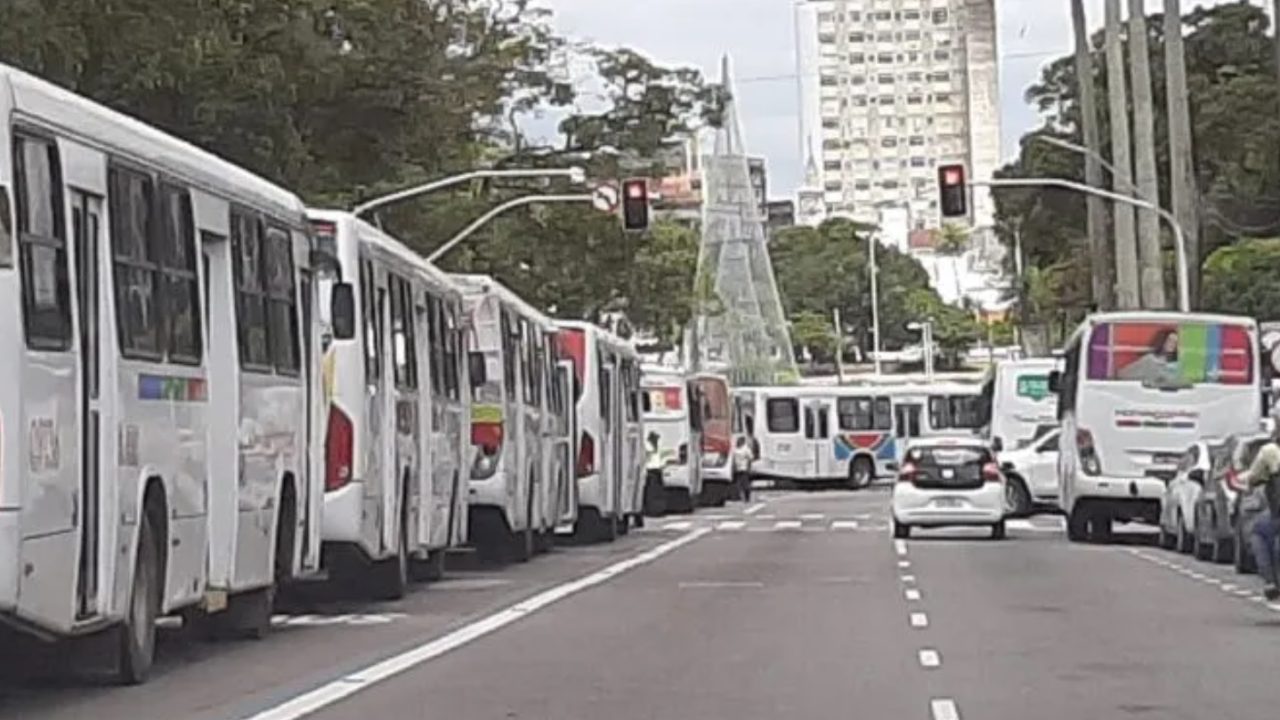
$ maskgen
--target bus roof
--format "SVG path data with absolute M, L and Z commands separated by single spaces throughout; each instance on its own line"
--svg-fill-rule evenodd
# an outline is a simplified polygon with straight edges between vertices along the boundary
M 1105 322 L 1160 321 L 1171 322 L 1193 320 L 1226 324 L 1257 325 L 1256 321 L 1253 317 L 1212 313 L 1186 313 L 1174 311 L 1155 310 L 1153 311 L 1124 311 L 1104 312 L 1092 314 L 1085 318 L 1083 325 L 1094 324 Z
M 412 268 L 418 277 L 426 280 L 437 289 L 457 296 L 461 295 L 461 290 L 448 274 L 429 262 L 398 239 L 348 211 L 334 210 L 307 209 L 307 218 L 313 221 L 328 222 L 357 238 L 361 243 L 374 247 L 378 251 Z
M 636 350 L 634 344 L 599 326 L 589 322 L 580 320 L 562 320 L 558 319 L 553 321 L 556 327 L 566 329 L 581 331 L 596 338 L 610 348 L 628 358 L 640 358 Z
M 550 332 L 554 330 L 554 324 L 551 318 L 529 304 L 516 294 L 491 276 L 474 274 L 453 274 L 449 276 L 461 287 L 464 294 L 473 296 L 492 293 L 497 296 L 502 303 L 511 307 L 524 317 L 540 325 L 545 332 Z
M 0 94 L 7 95 L 16 118 L 70 139 L 146 165 L 190 184 L 216 191 L 226 198 L 260 210 L 271 210 L 300 226 L 305 222 L 305 205 L 296 195 L 216 155 L 128 116 L 8 65 L 0 63 Z

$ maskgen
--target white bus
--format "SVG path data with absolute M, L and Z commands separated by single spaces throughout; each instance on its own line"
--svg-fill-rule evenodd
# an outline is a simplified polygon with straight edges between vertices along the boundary
M 611 541 L 628 530 L 631 519 L 639 516 L 642 508 L 643 480 L 643 423 L 640 417 L 640 384 L 639 359 L 633 346 L 605 330 L 587 322 L 557 321 L 559 356 L 572 362 L 575 375 L 575 401 L 578 438 L 575 471 L 578 488 L 579 507 L 576 529 L 578 536 L 594 540 Z
M 1258 432 L 1262 428 L 1264 379 L 1260 359 L 1257 325 L 1253 319 L 1231 316 L 1161 312 L 1125 312 L 1090 315 L 1071 337 L 1063 354 L 1064 367 L 1050 375 L 1051 388 L 1059 395 L 1058 412 L 1062 427 L 1058 466 L 1061 506 L 1068 516 L 1068 536 L 1074 541 L 1108 538 L 1113 521 L 1158 522 L 1161 497 L 1185 449 L 1199 438 Z
M 989 439 L 995 452 L 1010 451 L 1021 448 L 1057 425 L 1057 397 L 1049 389 L 1049 374 L 1062 365 L 1056 358 L 1031 358 L 1027 359 L 997 361 L 989 370 L 982 383 L 979 407 L 981 434 Z
M 8 339 L 0 366 L 0 620 L 48 639 L 105 631 L 122 682 L 142 682 L 152 665 L 156 616 L 178 612 L 217 629 L 261 634 L 268 630 L 275 585 L 318 567 L 320 518 L 319 425 L 316 413 L 318 338 L 313 321 L 316 296 L 304 207 L 297 197 L 195 147 L 7 66 L 0 66 L 0 333 Z
M 897 439 L 896 448 L 899 462 L 906 446 L 912 439 L 944 436 L 973 435 L 977 433 L 981 424 L 980 403 L 981 385 L 949 381 L 944 382 L 903 384 L 877 388 L 891 398 L 894 432 Z
M 568 399 L 555 357 L 555 327 L 549 319 L 498 282 L 486 276 L 453 275 L 464 290 L 468 315 L 474 328 L 472 349 L 484 358 L 486 382 L 477 387 L 472 424 L 472 442 L 476 448 L 470 481 L 471 541 L 486 556 L 524 561 L 552 545 L 556 527 L 575 518 L 566 504 L 572 496 L 567 469 L 553 464 L 554 456 L 565 448 L 567 406 L 558 407 L 559 398 Z
M 752 476 L 795 481 L 820 481 L 843 480 L 852 488 L 865 487 L 878 477 L 885 477 L 896 469 L 898 436 L 894 431 L 890 389 L 872 386 L 793 386 L 757 389 L 752 400 L 755 405 L 752 425 L 760 447 L 760 456 L 751 466 Z
M 462 319 L 461 295 L 450 279 L 396 239 L 347 212 L 312 210 L 309 215 L 317 242 L 339 259 L 333 272 L 321 278 L 322 295 L 335 299 L 333 311 L 345 317 L 322 316 L 322 328 L 327 334 L 324 355 L 325 479 L 323 536 L 325 565 L 339 582 L 359 586 L 378 599 L 402 598 L 415 569 L 432 579 L 442 574 L 446 550 L 466 540 L 465 476 L 468 459 L 464 434 L 469 423 L 468 370 L 465 360 L 466 333 Z
M 654 514 L 665 511 L 692 512 L 702 492 L 702 434 L 697 422 L 697 408 L 692 387 L 684 370 L 655 366 L 644 366 L 641 383 L 643 419 L 646 435 L 646 445 L 650 452 L 645 484 L 653 486 L 648 492 L 651 499 L 647 504 Z

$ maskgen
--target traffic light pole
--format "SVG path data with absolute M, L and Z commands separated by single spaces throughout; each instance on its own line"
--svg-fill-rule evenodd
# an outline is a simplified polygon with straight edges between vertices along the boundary
M 353 208 L 352 213 L 359 217 L 379 208 L 413 198 L 479 179 L 504 178 L 544 178 L 565 177 L 575 184 L 583 184 L 586 180 L 585 170 L 580 167 L 565 168 L 501 169 L 483 169 L 448 177 L 413 187 L 365 202 Z
M 593 203 L 594 196 L 590 194 L 573 194 L 571 195 L 532 195 L 513 199 L 494 208 L 476 220 L 451 238 L 426 258 L 427 262 L 436 263 L 440 258 L 496 217 L 512 209 L 532 204 L 563 203 Z
M 1176 248 L 1177 286 L 1179 311 L 1190 312 L 1188 259 L 1185 235 L 1175 216 L 1155 203 L 1073 181 L 1057 178 L 999 178 L 983 181 L 975 181 L 969 184 L 973 187 L 1004 188 L 1053 187 L 1067 189 L 1152 211 L 1168 222 L 1173 230 Z

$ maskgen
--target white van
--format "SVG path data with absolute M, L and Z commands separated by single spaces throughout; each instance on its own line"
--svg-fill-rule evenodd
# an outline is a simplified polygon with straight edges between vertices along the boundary
M 1029 359 L 997 361 L 989 370 L 982 383 L 979 407 L 981 428 L 980 433 L 989 440 L 997 453 L 1020 449 L 1057 425 L 1057 396 L 1049 390 L 1049 376 L 1053 371 L 1061 368 L 1061 361 L 1054 358 L 1034 358 Z
M 644 366 L 641 381 L 643 419 L 649 456 L 646 482 L 655 484 L 656 488 L 650 491 L 650 508 L 655 514 L 661 511 L 691 512 L 695 507 L 702 492 L 702 434 L 696 423 L 694 399 L 688 379 L 682 370 L 656 366 Z M 655 492 L 661 496 L 652 497 Z
M 1256 321 L 1244 317 L 1166 312 L 1123 312 L 1090 315 L 1072 335 L 1063 354 L 1064 367 L 1050 376 L 1051 387 L 1057 394 L 1061 433 L 1058 472 L 1061 506 L 1068 516 L 1068 536 L 1074 541 L 1108 538 L 1114 520 L 1158 523 L 1165 483 L 1172 478 L 1185 449 L 1200 438 L 1256 433 L 1263 427 L 1264 384 Z

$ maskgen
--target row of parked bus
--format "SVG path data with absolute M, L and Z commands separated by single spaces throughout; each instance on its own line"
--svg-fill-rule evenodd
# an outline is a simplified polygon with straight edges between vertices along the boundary
M 446 550 L 468 543 L 487 555 L 520 561 L 547 546 L 558 528 L 604 542 L 626 532 L 641 511 L 645 457 L 639 360 L 631 345 L 595 325 L 551 320 L 490 277 L 447 275 L 377 228 L 345 212 L 311 210 L 294 194 L 182 141 L 16 70 L 0 65 L 0 334 L 11 339 L 0 354 L 0 621 L 52 641 L 82 636 L 109 647 L 121 682 L 141 682 L 152 664 L 157 617 L 174 614 L 222 633 L 260 635 L 269 628 L 275 591 L 285 582 L 325 570 L 378 598 L 399 598 L 413 576 L 439 576 Z

